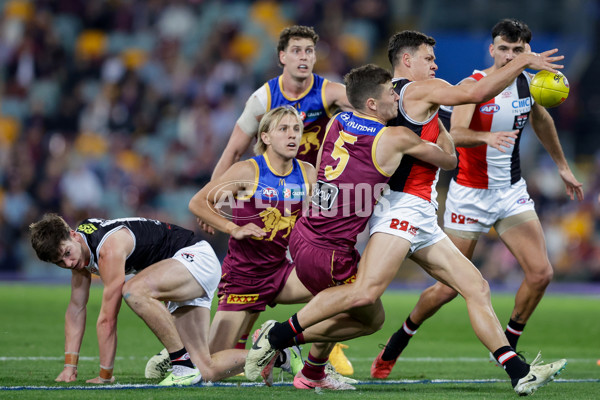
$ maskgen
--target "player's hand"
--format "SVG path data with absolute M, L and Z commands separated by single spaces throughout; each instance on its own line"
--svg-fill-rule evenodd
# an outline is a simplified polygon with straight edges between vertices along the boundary
M 236 228 L 231 231 L 231 235 L 234 239 L 239 240 L 249 238 L 251 237 L 260 238 L 264 237 L 268 234 L 255 224 L 253 223 L 249 223 L 247 224 Z
M 111 384 L 115 382 L 115 378 L 113 375 L 110 380 L 105 380 L 99 376 L 96 376 L 98 377 L 86 381 L 86 383 L 99 384 Z
M 55 382 L 71 382 L 76 381 L 77 377 L 77 368 L 73 367 L 65 367 L 55 380 Z
M 198 224 L 203 231 L 211 235 L 214 235 L 215 233 L 215 229 L 211 226 L 206 223 L 199 218 L 197 217 L 196 219 Z
M 571 170 L 568 168 L 563 170 L 559 170 L 560 176 L 564 183 L 566 188 L 566 192 L 572 201 L 576 196 L 578 200 L 581 201 L 584 199 L 583 185 L 575 178 Z
M 553 56 L 553 54 L 557 53 L 558 49 L 547 50 L 547 51 L 540 53 L 531 52 L 529 46 L 526 46 L 526 52 L 518 56 L 521 57 L 526 57 L 527 67 L 536 70 L 546 70 L 553 73 L 557 73 L 559 68 L 560 69 L 564 68 L 564 66 L 560 64 L 555 64 L 555 62 L 559 61 L 564 59 L 564 56 Z
M 504 131 L 488 132 L 485 141 L 487 145 L 496 149 L 501 152 L 505 153 L 507 151 L 503 148 L 508 148 L 514 145 L 519 132 L 519 130 L 512 131 Z

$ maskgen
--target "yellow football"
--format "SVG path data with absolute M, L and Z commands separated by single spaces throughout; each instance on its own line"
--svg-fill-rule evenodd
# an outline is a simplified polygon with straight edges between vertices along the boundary
M 554 73 L 543 70 L 537 73 L 533 78 L 530 85 L 530 91 L 533 98 L 536 102 L 544 107 L 549 108 L 557 106 L 564 102 L 567 98 L 569 94 L 569 84 L 567 79 L 561 72 Z

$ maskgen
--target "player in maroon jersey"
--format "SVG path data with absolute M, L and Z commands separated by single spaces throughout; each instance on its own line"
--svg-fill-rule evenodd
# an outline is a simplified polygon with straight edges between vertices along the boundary
M 317 184 L 312 199 L 312 206 L 298 222 L 290 241 L 290 251 L 296 263 L 299 279 L 317 296 L 342 289 L 344 293 L 355 290 L 354 280 L 366 275 L 362 271 L 371 268 L 363 263 L 357 276 L 358 253 L 354 248 L 356 237 L 365 227 L 391 175 L 400 163 L 405 153 L 447 169 L 454 168 L 457 161 L 451 141 L 440 141 L 440 146 L 421 139 L 408 129 L 400 127 L 386 127 L 386 122 L 396 117 L 398 110 L 398 96 L 393 88 L 389 72 L 372 64 L 352 70 L 345 78 L 348 97 L 356 112 L 343 112 L 335 116 L 329 124 L 321 151 Z M 361 308 L 346 307 L 334 313 L 328 313 L 329 300 L 316 306 L 329 315 L 304 332 L 304 338 L 307 342 L 324 337 L 331 341 L 348 339 L 376 331 L 384 321 L 382 303 L 378 300 Z M 294 378 L 294 386 L 303 389 L 318 387 L 337 389 L 320 371 L 313 371 L 314 375 L 306 376 L 304 369 Z M 273 358 L 258 356 L 259 360 L 248 358 L 245 371 L 248 379 L 254 379 Z M 266 347 L 264 336 L 275 321 L 263 325 L 260 336 L 254 344 L 249 354 L 257 354 Z M 335 324 L 326 319 L 340 313 L 354 318 L 354 324 Z M 281 345 L 278 350 L 287 347 L 287 343 Z M 385 207 L 381 201 L 378 206 Z
M 437 224 L 435 196 L 436 168 L 415 158 L 408 157 L 403 159 L 390 183 L 392 191 L 383 197 L 391 206 L 371 218 L 370 227 L 371 236 L 364 252 L 360 269 L 354 287 L 341 286 L 322 291 L 286 323 L 282 324 L 271 321 L 264 326 L 260 346 L 262 351 L 250 351 L 245 367 L 246 375 L 255 373 L 268 354 L 286 346 L 289 338 L 320 321 L 338 313 L 358 307 L 374 307 L 396 273 L 407 254 L 431 275 L 451 286 L 465 298 L 473 327 L 480 340 L 507 369 L 513 388 L 519 393 L 528 394 L 545 384 L 564 368 L 566 360 L 544 365 L 530 366 L 519 359 L 509 345 L 491 306 L 489 287 L 477 269 L 458 250 L 443 233 Z M 393 36 L 390 41 L 389 56 L 393 66 L 395 79 L 401 82 L 399 108 L 398 119 L 427 141 L 434 139 L 439 143 L 452 142 L 446 131 L 439 133 L 441 123 L 435 117 L 441 104 L 454 105 L 483 101 L 495 95 L 526 68 L 554 70 L 561 67 L 552 63 L 561 60 L 562 56 L 554 57 L 555 49 L 540 54 L 526 53 L 472 87 L 454 87 L 439 79 L 433 79 L 437 68 L 433 51 L 434 39 L 415 31 L 404 31 Z
M 500 237 L 514 255 L 523 269 L 525 276 L 515 299 L 515 305 L 505 332 L 509 343 L 514 349 L 527 321 L 541 299 L 553 273 L 547 254 L 543 232 L 520 169 L 519 145 L 522 131 L 529 119 L 535 132 L 557 165 L 569 196 L 583 199 L 582 186 L 573 175 L 564 156 L 552 118 L 544 108 L 532 100 L 529 89 L 530 75 L 524 71 L 499 94 L 486 102 L 454 107 L 451 132 L 460 157 L 457 174 L 451 182 L 444 217 L 444 230 L 460 251 L 470 259 L 481 233 L 486 233 L 493 225 Z M 400 329 L 391 337 L 382 353 L 383 359 L 374 363 L 373 376 L 384 379 L 419 326 L 445 304 L 457 296 L 457 292 L 439 281 L 422 293 L 418 302 Z M 460 84 L 471 88 L 476 82 L 493 73 L 526 52 L 532 33 L 524 22 L 506 18 L 494 26 L 489 51 L 494 61 L 492 66 L 482 71 L 476 71 Z
M 316 62 L 316 46 L 320 36 L 311 27 L 295 25 L 286 27 L 281 31 L 276 49 L 278 62 L 283 69 L 281 75 L 269 80 L 249 97 L 242 113 L 235 125 L 228 142 L 212 174 L 213 179 L 218 178 L 224 174 L 231 165 L 240 160 L 258 133 L 258 127 L 262 116 L 270 110 L 279 106 L 290 105 L 297 109 L 303 120 L 304 126 L 302 138 L 298 151 L 297 158 L 315 165 L 317 156 L 328 121 L 338 109 L 346 110 L 350 108 L 343 84 L 330 81 L 314 73 L 313 69 Z M 354 370 L 339 346 L 331 362 L 340 370 L 350 375 Z M 247 320 L 247 327 L 242 330 L 239 347 L 243 346 L 256 319 Z M 211 227 L 201 223 L 201 228 L 210 233 L 214 233 Z
M 211 328 L 211 352 L 233 348 L 246 327 L 254 321 L 267 305 L 306 303 L 313 296 L 298 278 L 294 264 L 288 260 L 286 255 L 289 239 L 309 197 L 312 186 L 316 180 L 316 170 L 311 164 L 296 159 L 303 130 L 302 120 L 295 108 L 288 106 L 273 108 L 262 118 L 259 128 L 259 136 L 255 149 L 256 157 L 236 163 L 222 176 L 211 181 L 190 200 L 190 210 L 202 221 L 223 232 L 230 234 L 229 247 L 222 267 L 223 273 L 219 287 L 219 303 Z M 219 213 L 216 206 L 224 200 L 236 202 L 231 204 L 232 214 L 231 221 Z M 315 343 L 311 353 L 327 356 L 334 345 L 328 343 Z M 270 371 L 265 377 L 268 384 L 273 383 Z M 283 361 L 298 355 L 288 353 Z M 297 372 L 292 364 L 290 371 Z M 336 374 L 337 379 L 346 379 Z M 303 366 L 300 361 L 298 370 Z

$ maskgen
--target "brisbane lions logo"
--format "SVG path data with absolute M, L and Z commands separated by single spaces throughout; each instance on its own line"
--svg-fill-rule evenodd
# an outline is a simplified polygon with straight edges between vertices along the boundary
M 319 134 L 321 130 L 321 126 L 315 126 L 309 130 L 305 130 L 302 136 L 300 146 L 299 155 L 305 155 L 311 151 L 317 152 L 319 149 L 321 144 L 319 138 Z
M 300 209 L 290 215 L 283 216 L 277 208 L 270 207 L 259 214 L 262 218 L 264 225 L 263 231 L 271 234 L 267 241 L 272 241 L 279 231 L 285 231 L 282 237 L 284 238 L 288 237 L 295 224 Z M 262 241 L 262 238 L 258 239 Z

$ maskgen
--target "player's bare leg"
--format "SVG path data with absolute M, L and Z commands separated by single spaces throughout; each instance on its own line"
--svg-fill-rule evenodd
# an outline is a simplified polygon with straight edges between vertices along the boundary
M 472 327 L 480 341 L 492 352 L 501 347 L 509 345 L 491 304 L 489 285 L 483 278 L 480 273 L 473 265 L 453 244 L 447 237 L 438 242 L 416 252 L 411 257 L 433 277 L 453 288 L 465 299 Z
M 260 314 L 259 312 L 254 313 L 247 311 L 217 311 L 214 316 L 210 329 L 209 347 L 211 352 L 216 352 L 227 349 L 234 349 L 239 339 L 245 332 L 248 328 L 252 326 Z
M 520 264 L 525 274 L 524 279 L 515 297 L 515 306 L 510 318 L 522 324 L 526 323 L 544 295 L 546 289 L 553 277 L 553 270 L 548 257 L 542 228 L 539 220 L 530 220 L 511 228 L 503 233 L 501 238 Z
M 437 282 L 424 290 L 421 294 L 417 303 L 410 314 L 410 319 L 415 323 L 419 325 L 432 316 L 444 305 L 454 299 L 458 294 L 455 290 L 440 282 Z M 470 260 L 478 240 L 467 239 L 448 234 L 450 239 L 461 252 L 464 255 Z
M 143 319 L 148 326 L 170 353 L 183 348 L 183 344 L 177 332 L 173 318 L 163 303 L 164 300 L 188 300 L 188 298 L 181 298 L 182 291 L 174 289 L 185 285 L 194 284 L 199 286 L 186 268 L 178 260 L 168 259 L 159 262 L 141 271 L 131 279 L 126 282 L 123 288 L 123 297 L 132 310 Z
M 178 308 L 174 313 L 177 329 L 185 346 L 188 351 L 193 362 L 200 371 L 203 381 L 217 381 L 237 374 L 243 371 L 247 351 L 238 349 L 230 349 L 211 354 L 208 345 L 208 338 L 210 326 L 210 309 L 203 307 L 187 307 Z
M 358 270 L 356 281 L 350 285 L 342 285 L 330 288 L 317 294 L 309 303 L 298 312 L 298 320 L 302 326 L 310 326 L 338 314 L 357 307 L 372 306 L 380 302 L 379 298 L 394 278 L 400 266 L 410 247 L 410 243 L 403 239 L 382 233 L 375 233 L 370 239 L 363 253 Z M 376 330 L 381 327 L 372 326 Z

